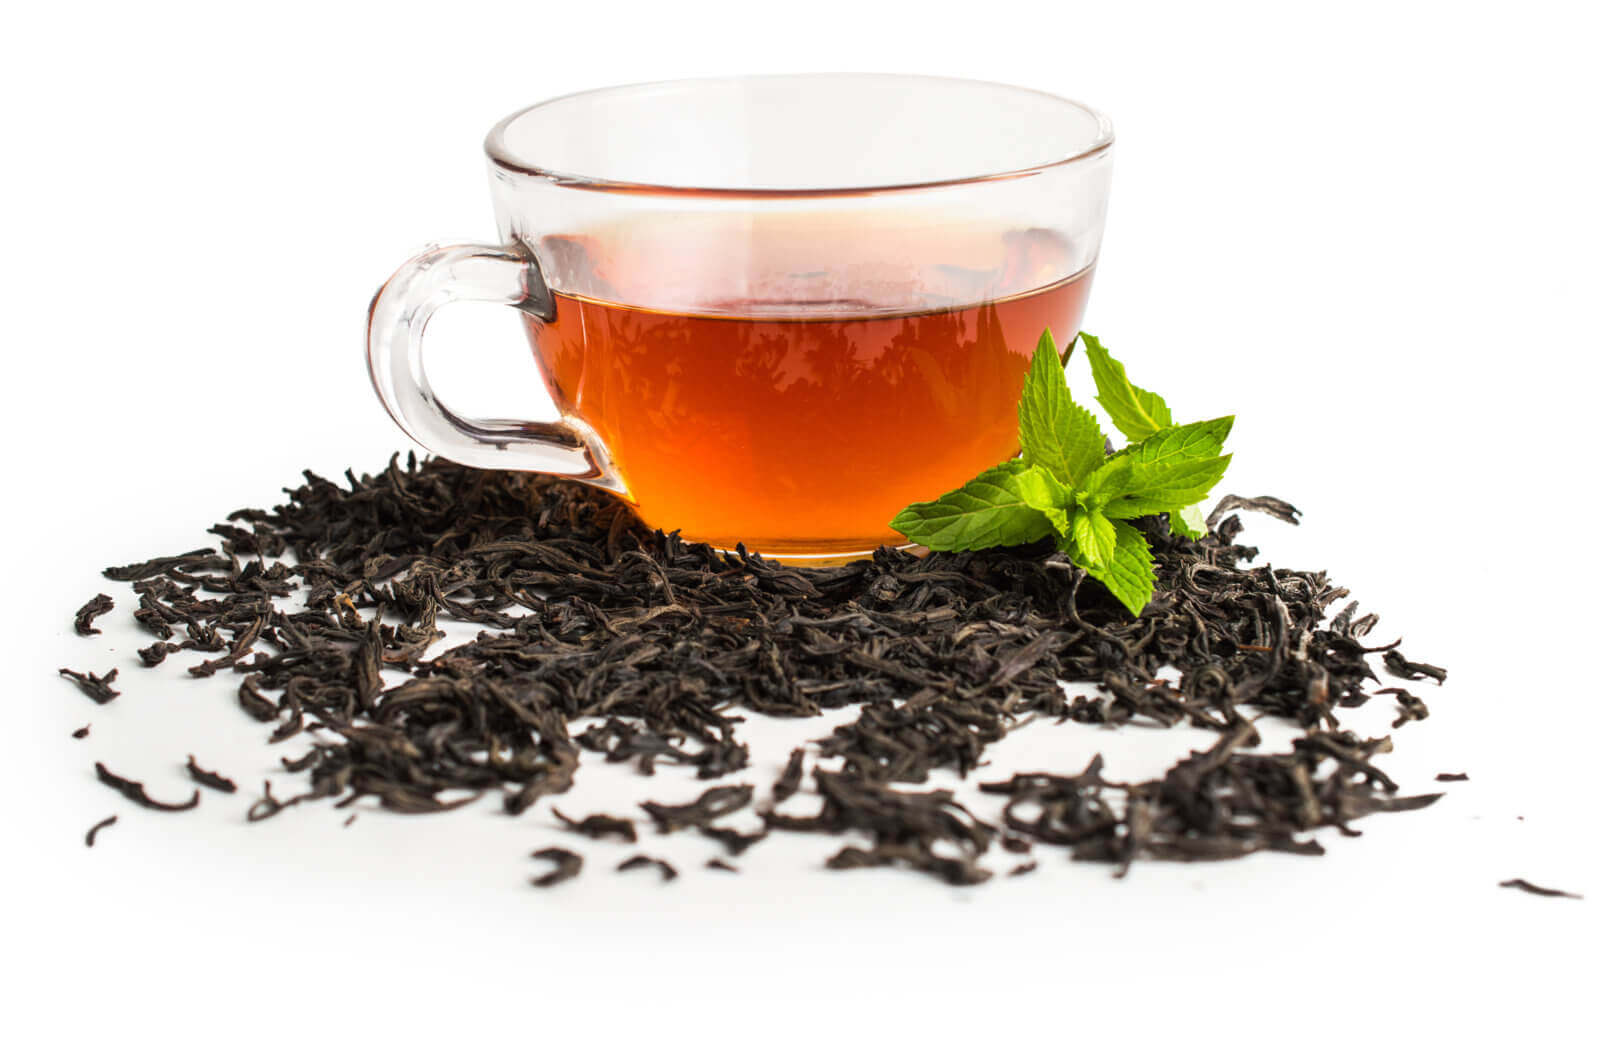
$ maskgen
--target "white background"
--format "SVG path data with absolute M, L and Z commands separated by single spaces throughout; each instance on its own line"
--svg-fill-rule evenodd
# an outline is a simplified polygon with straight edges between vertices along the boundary
M 1600 230 L 1594 19 L 1574 4 L 806 4 L 435 3 L 29 5 L 9 11 L 0 45 L 5 398 L 4 691 L 3 1039 L 17 1059 L 73 1059 L 95 1050 L 151 1059 L 324 1059 L 359 1040 L 398 1059 L 460 1057 L 449 1030 L 500 1060 L 638 1052 L 648 1059 L 1002 1055 L 1207 1059 L 1235 1037 L 1275 1059 L 1347 1059 L 1376 1038 L 1379 1059 L 1569 1058 L 1591 1053 L 1597 877 L 1590 759 L 1595 757 L 1593 499 Z M 375 285 L 424 242 L 494 237 L 479 141 L 500 115 L 545 97 L 606 83 L 703 74 L 833 69 L 926 72 L 1015 82 L 1080 98 L 1112 115 L 1119 135 L 1110 224 L 1086 324 L 1191 416 L 1238 413 L 1229 491 L 1286 495 L 1306 511 L 1301 529 L 1247 525 L 1277 563 L 1331 570 L 1414 656 L 1451 667 L 1428 722 L 1403 729 L 1390 769 L 1413 792 L 1444 770 L 1472 774 L 1429 812 L 1370 820 L 1320 860 L 1271 856 L 1220 866 L 1138 866 L 1126 882 L 1046 853 L 1039 873 L 964 893 L 908 874 L 820 872 L 829 843 L 757 847 L 737 878 L 698 870 L 711 849 L 669 848 L 686 875 L 670 887 L 606 871 L 626 851 L 595 842 L 585 877 L 554 892 L 529 890 L 527 851 L 554 842 L 543 807 L 516 821 L 483 808 L 418 820 L 308 808 L 246 827 L 243 799 L 206 795 L 200 813 L 168 817 L 135 809 L 92 781 L 97 757 L 167 795 L 187 793 L 178 766 L 190 751 L 255 787 L 279 754 L 233 704 L 230 685 L 139 668 L 127 588 L 97 641 L 70 634 L 71 611 L 105 586 L 98 567 L 204 544 L 203 528 L 238 506 L 269 505 L 300 470 L 373 469 L 407 443 L 374 401 L 360 359 L 362 316 Z M 510 314 L 479 308 L 442 314 L 433 341 L 447 394 L 521 401 L 538 387 Z M 1097 747 L 1130 772 L 1157 768 L 1205 738 L 1184 732 L 1135 737 L 1036 725 L 1003 746 L 980 779 L 1045 765 L 1073 771 Z M 584 772 L 615 808 L 648 794 L 695 794 L 696 781 Z M 125 697 L 100 709 L 53 676 L 57 665 L 123 669 Z M 751 732 L 763 780 L 791 746 L 832 726 L 818 721 Z M 1589 893 L 1581 903 L 1498 889 L 1512 875 Z M 123 818 L 89 851 L 81 832 L 110 811 Z M 1383 708 L 1349 722 L 1381 733 Z

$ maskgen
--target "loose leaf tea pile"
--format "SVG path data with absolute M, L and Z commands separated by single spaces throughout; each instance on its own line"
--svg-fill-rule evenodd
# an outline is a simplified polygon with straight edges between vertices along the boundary
M 274 796 L 269 785 L 248 812 L 255 821 L 311 800 L 371 800 L 396 813 L 432 813 L 488 796 L 512 816 L 533 810 L 576 835 L 653 848 L 671 832 L 715 838 L 733 860 L 797 831 L 840 836 L 828 868 L 908 867 L 958 885 L 985 881 L 1004 852 L 1040 860 L 1043 846 L 1123 870 L 1136 859 L 1210 860 L 1266 851 L 1320 854 L 1315 829 L 1425 805 L 1437 795 L 1403 797 L 1375 761 L 1390 742 L 1345 731 L 1337 717 L 1381 685 L 1369 662 L 1389 648 L 1362 643 L 1375 623 L 1322 574 L 1251 565 L 1256 550 L 1238 543 L 1241 509 L 1295 521 L 1295 508 L 1274 498 L 1223 498 L 1199 538 L 1172 533 L 1165 513 L 1124 519 L 1148 544 L 1156 578 L 1149 603 L 1137 617 L 1050 542 L 922 557 L 890 549 L 839 569 L 789 569 L 740 552 L 724 554 L 643 528 L 617 499 L 574 482 L 413 459 L 339 484 L 311 474 L 276 508 L 240 510 L 210 530 L 221 545 L 105 570 L 137 595 L 136 620 L 156 641 L 138 652 L 145 665 L 225 683 L 272 743 L 309 731 L 315 746 L 285 766 L 305 781 L 297 793 Z M 1153 780 L 1109 780 L 1098 757 L 998 779 L 982 778 L 986 748 L 1023 722 L 1040 719 L 1101 724 L 1193 725 L 1216 733 L 1214 742 Z M 688 773 L 708 782 L 697 801 L 597 811 L 580 791 L 584 758 L 630 763 L 641 773 Z M 756 786 L 723 780 L 751 761 L 738 725 L 750 714 L 818 719 L 814 739 L 793 752 L 779 777 Z M 928 781 L 939 768 L 972 775 L 1006 802 L 1000 822 L 988 823 Z M 1287 753 L 1259 753 L 1255 717 L 1278 717 L 1304 732 Z M 551 886 L 580 873 L 577 854 L 548 847 L 534 882 Z M 446 617 L 482 626 L 476 639 L 446 646 L 438 623 Z M 138 786 L 103 769 L 101 778 L 129 798 L 165 810 Z M 664 882 L 678 873 L 651 853 L 633 853 L 620 868 L 657 867 Z M 765 827 L 743 832 L 721 822 L 739 809 Z M 1434 677 L 1433 667 L 1394 658 L 1388 670 Z M 829 711 L 860 704 L 860 715 L 830 722 Z M 1064 680 L 1096 685 L 1069 698 Z

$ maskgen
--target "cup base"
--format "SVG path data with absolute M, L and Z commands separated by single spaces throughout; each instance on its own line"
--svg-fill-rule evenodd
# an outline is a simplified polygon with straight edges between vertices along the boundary
M 758 554 L 764 559 L 787 567 L 820 568 L 839 567 L 856 561 L 869 560 L 878 548 L 877 546 L 852 549 L 829 549 L 823 546 L 807 550 L 787 546 L 771 550 L 747 548 L 749 553 Z M 908 553 L 919 558 L 927 555 L 928 548 L 915 544 L 889 545 L 889 549 Z M 736 548 L 710 544 L 714 550 L 721 552 L 736 553 Z

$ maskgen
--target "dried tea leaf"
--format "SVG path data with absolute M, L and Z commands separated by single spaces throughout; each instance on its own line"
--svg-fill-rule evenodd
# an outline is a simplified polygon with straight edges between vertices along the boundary
M 557 808 L 552 807 L 552 814 L 570 829 L 591 839 L 598 839 L 613 836 L 629 843 L 637 842 L 637 834 L 633 821 L 627 818 L 619 817 L 604 814 L 591 814 L 580 821 L 576 821 L 568 817 Z
M 113 668 L 102 677 L 91 672 L 81 673 L 62 667 L 58 673 L 71 681 L 87 696 L 99 704 L 105 705 L 121 694 L 110 686 L 117 676 L 118 670 Z
M 109 612 L 114 608 L 114 602 L 109 595 L 98 594 L 78 609 L 75 615 L 74 628 L 79 635 L 86 636 L 101 634 L 100 629 L 91 626 L 96 618 Z
M 551 871 L 532 878 L 530 883 L 537 887 L 546 888 L 576 877 L 580 872 L 583 865 L 583 858 L 575 852 L 557 847 L 547 847 L 534 852 L 532 858 L 552 861 L 556 867 Z
M 1432 679 L 1441 684 L 1445 681 L 1448 672 L 1444 668 L 1424 663 L 1409 661 L 1398 650 L 1390 649 L 1383 654 L 1383 662 L 1387 671 L 1399 678 L 1409 680 Z
M 147 809 L 162 811 L 185 811 L 198 807 L 200 800 L 200 793 L 197 787 L 191 798 L 186 802 L 175 804 L 161 802 L 151 798 L 146 794 L 143 784 L 119 776 L 112 772 L 101 762 L 96 762 L 95 767 L 99 781 L 117 791 L 129 800 Z
M 655 867 L 659 870 L 662 882 L 668 882 L 678 877 L 676 869 L 669 863 L 664 860 L 640 854 L 626 859 L 617 866 L 618 871 L 630 871 L 641 868 Z
M 772 787 L 771 804 L 775 806 L 785 801 L 799 790 L 803 776 L 804 748 L 796 748 L 791 752 L 784 768 Z
M 87 832 L 85 836 L 85 846 L 93 848 L 99 834 L 103 829 L 115 824 L 118 820 L 117 815 L 111 815 L 93 825 Z
M 1512 888 L 1536 895 L 1547 897 L 1561 897 L 1582 900 L 1583 895 L 1552 888 L 1540 886 L 1521 878 L 1514 878 L 1498 883 L 1501 888 Z
M 221 775 L 201 768 L 191 753 L 188 758 L 186 767 L 189 775 L 194 781 L 204 786 L 226 793 L 233 793 L 238 789 L 235 782 Z
M 755 791 L 751 784 L 710 787 L 692 802 L 680 805 L 671 805 L 650 801 L 639 803 L 656 824 L 659 831 L 664 834 L 690 827 L 708 828 L 714 820 L 737 811 L 750 804 Z

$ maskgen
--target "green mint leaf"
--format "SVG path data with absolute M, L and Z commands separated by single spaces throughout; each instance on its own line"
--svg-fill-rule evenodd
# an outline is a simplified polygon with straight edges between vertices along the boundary
M 1116 544 L 1108 564 L 1099 567 L 1091 565 L 1081 551 L 1071 544 L 1062 544 L 1062 548 L 1074 564 L 1103 585 L 1137 617 L 1153 597 L 1154 581 L 1154 566 L 1148 544 L 1138 530 L 1122 521 L 1112 521 Z
M 1014 488 L 1027 505 L 1042 512 L 1051 509 L 1069 509 L 1073 504 L 1072 494 L 1046 466 L 1036 465 L 1021 470 L 1014 474 Z
M 1120 484 L 1117 496 L 1105 500 L 1101 507 L 1109 518 L 1128 518 L 1166 512 L 1197 504 L 1204 500 L 1226 471 L 1232 455 L 1208 458 L 1176 459 L 1132 466 L 1129 477 Z
M 1062 537 L 1070 536 L 1070 516 L 1074 505 L 1072 493 L 1044 466 L 1032 466 L 1014 474 L 1014 485 L 1017 493 L 1029 507 L 1043 514 Z
M 1112 521 L 1115 532 L 1115 549 L 1109 564 L 1100 570 L 1090 572 L 1137 618 L 1153 596 L 1154 584 L 1154 568 L 1152 556 L 1147 542 L 1139 531 L 1123 521 Z
M 1219 454 L 1233 423 L 1232 416 L 1166 428 L 1112 456 L 1084 482 L 1085 502 L 1093 508 L 1103 508 L 1109 518 L 1128 518 L 1171 511 L 1202 502 L 1226 470 L 1230 457 Z
M 1173 419 L 1167 404 L 1160 396 L 1131 384 L 1122 363 L 1115 359 L 1094 335 L 1081 333 L 1097 390 L 1097 400 L 1112 419 L 1115 426 L 1132 442 L 1139 442 L 1172 425 Z
M 1071 533 L 1071 522 L 1074 511 L 1066 508 L 1050 508 L 1042 512 L 1055 530 L 1055 538 L 1058 543 L 1070 541 Z
M 1234 417 L 1229 416 L 1220 418 L 1165 428 L 1136 443 L 1131 444 L 1124 450 L 1136 464 L 1147 464 L 1179 458 L 1193 458 L 1214 457 L 1220 454 L 1223 445 L 1232 428 Z
M 1154 567 L 1148 544 L 1136 529 L 1122 521 L 1112 521 L 1116 544 L 1106 565 L 1096 566 L 1072 543 L 1059 544 L 1072 562 L 1105 587 L 1137 617 L 1153 596 L 1154 582 Z
M 1116 548 L 1116 533 L 1113 524 L 1102 512 L 1095 510 L 1077 509 L 1071 513 L 1071 534 L 1073 544 L 1091 571 L 1102 570 L 1110 564 Z
M 1173 510 L 1168 514 L 1170 527 L 1174 535 L 1184 536 L 1192 540 L 1197 540 L 1203 537 L 1207 530 L 1203 514 L 1197 504 L 1192 504 L 1179 510 Z
M 975 550 L 998 546 L 1017 546 L 1050 536 L 1053 522 L 1027 504 L 1017 490 L 1016 475 L 1024 470 L 1022 459 L 1014 459 L 982 473 L 963 486 L 929 502 L 916 503 L 903 509 L 890 523 L 890 527 L 917 543 L 939 551 Z
M 1069 483 L 1079 485 L 1106 461 L 1106 437 L 1093 414 L 1086 408 L 1069 400 L 1057 427 L 1065 460 L 1065 470 Z
M 1024 383 L 1018 408 L 1020 444 L 1023 458 L 1028 465 L 1044 467 L 1068 483 L 1078 485 L 1104 461 L 1104 435 L 1092 413 L 1074 401 L 1066 384 L 1062 360 L 1048 328 L 1041 336 Z
M 1102 508 L 1108 501 L 1122 497 L 1135 472 L 1135 464 L 1127 452 L 1123 451 L 1110 457 L 1086 479 L 1081 488 L 1086 504 L 1092 508 Z

